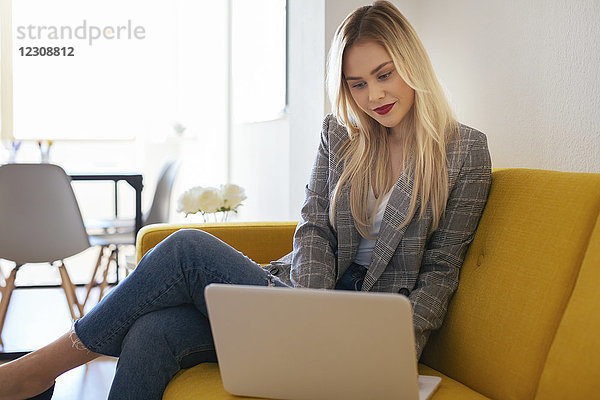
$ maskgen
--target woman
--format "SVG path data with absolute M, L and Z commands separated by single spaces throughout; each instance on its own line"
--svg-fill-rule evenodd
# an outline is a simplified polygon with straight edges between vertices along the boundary
M 172 376 L 180 369 L 202 362 L 216 360 L 203 294 L 205 285 L 214 282 L 259 285 L 390 292 L 408 296 L 413 308 L 417 355 L 419 357 L 431 331 L 440 327 L 450 298 L 458 285 L 459 270 L 483 210 L 490 185 L 490 160 L 485 135 L 455 121 L 426 53 L 412 27 L 393 5 L 381 0 L 350 13 L 336 32 L 328 59 L 328 87 L 334 113 L 325 117 L 318 153 L 306 191 L 306 198 L 294 239 L 294 251 L 265 269 L 209 234 L 193 230 L 178 231 L 143 257 L 135 271 L 86 316 L 75 323 L 74 329 L 50 345 L 0 368 L 0 399 L 22 399 L 43 392 L 38 398 L 50 398 L 55 377 L 102 354 L 120 356 L 109 399 L 159 399 Z

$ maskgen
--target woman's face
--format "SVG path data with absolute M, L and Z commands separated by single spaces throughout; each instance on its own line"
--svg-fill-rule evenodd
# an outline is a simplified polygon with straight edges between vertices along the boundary
M 354 44 L 346 50 L 343 61 L 343 70 L 344 76 L 354 100 L 362 110 L 381 124 L 389 128 L 395 128 L 410 110 L 414 102 L 414 90 L 405 83 L 398 73 L 388 52 L 377 42 L 366 40 Z

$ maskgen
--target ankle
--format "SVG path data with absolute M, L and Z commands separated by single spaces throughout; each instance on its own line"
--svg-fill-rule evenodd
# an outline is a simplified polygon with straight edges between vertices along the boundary
M 81 341 L 77 335 L 73 327 L 71 329 L 68 334 L 72 344 L 72 347 L 76 349 L 76 350 L 83 351 L 87 352 L 88 354 L 92 352 L 81 342 Z

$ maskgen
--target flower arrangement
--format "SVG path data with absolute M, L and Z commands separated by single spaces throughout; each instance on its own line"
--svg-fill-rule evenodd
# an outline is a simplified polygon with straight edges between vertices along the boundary
M 179 197 L 178 202 L 177 211 L 185 213 L 186 218 L 190 214 L 201 213 L 205 222 L 208 222 L 208 214 L 213 214 L 215 223 L 217 220 L 217 213 L 222 212 L 222 216 L 221 221 L 226 221 L 230 211 L 237 213 L 237 209 L 247 197 L 243 188 L 237 185 L 232 184 L 220 185 L 220 188 L 195 186 L 186 191 Z

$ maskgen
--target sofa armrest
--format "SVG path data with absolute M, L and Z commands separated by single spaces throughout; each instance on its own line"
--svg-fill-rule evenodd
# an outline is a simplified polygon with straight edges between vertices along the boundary
M 136 241 L 136 264 L 145 253 L 171 234 L 180 229 L 199 229 L 212 234 L 244 254 L 259 264 L 267 264 L 271 261 L 276 260 L 292 251 L 293 236 L 298 222 L 249 222 L 235 223 L 208 223 L 186 224 L 154 224 L 143 227 L 138 233 Z

